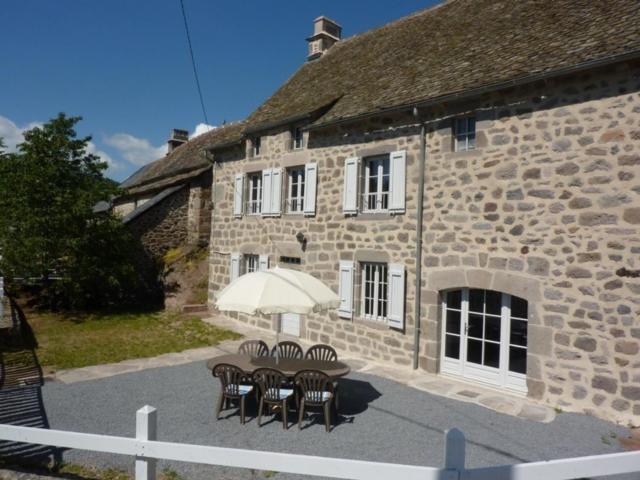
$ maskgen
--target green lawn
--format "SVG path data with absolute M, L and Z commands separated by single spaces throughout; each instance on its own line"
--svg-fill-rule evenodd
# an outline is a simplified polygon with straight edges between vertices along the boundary
M 215 345 L 224 340 L 241 338 L 239 334 L 212 326 L 203 322 L 200 318 L 170 311 L 147 313 L 77 314 L 38 313 L 30 312 L 25 315 L 33 330 L 38 346 L 36 353 L 40 362 L 48 371 L 117 362 L 128 359 L 151 357 L 170 352 L 178 352 L 188 349 Z

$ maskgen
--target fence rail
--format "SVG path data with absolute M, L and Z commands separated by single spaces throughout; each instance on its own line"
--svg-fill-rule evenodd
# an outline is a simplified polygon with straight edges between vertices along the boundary
M 640 452 L 630 452 L 509 465 L 465 469 L 465 437 L 459 429 L 448 430 L 445 434 L 445 465 L 441 468 L 291 454 L 157 441 L 157 411 L 154 407 L 146 406 L 136 412 L 136 438 L 121 437 L 7 425 L 0 425 L 0 441 L 11 441 L 124 455 L 135 457 L 136 480 L 154 480 L 156 475 L 156 461 L 160 459 L 184 462 L 290 473 L 335 478 L 359 480 L 386 480 L 392 478 L 412 480 L 572 480 L 586 477 L 640 472 Z

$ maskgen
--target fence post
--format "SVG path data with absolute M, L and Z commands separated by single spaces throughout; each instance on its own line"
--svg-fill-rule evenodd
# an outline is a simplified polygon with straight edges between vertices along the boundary
M 145 441 L 150 440 L 156 440 L 157 430 L 157 410 L 153 407 L 147 405 L 136 411 L 136 439 Z M 135 480 L 155 480 L 156 474 L 156 459 L 136 456 L 135 465 Z M 144 446 L 140 449 L 144 452 Z
M 465 469 L 465 437 L 462 431 L 456 428 L 453 428 L 445 431 L 445 450 L 444 455 L 445 463 L 444 468 L 450 470 L 454 470 L 458 472 L 458 477 L 460 480 Z

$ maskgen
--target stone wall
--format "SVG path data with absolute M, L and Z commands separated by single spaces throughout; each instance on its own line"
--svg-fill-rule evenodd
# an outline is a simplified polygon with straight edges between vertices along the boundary
M 424 265 L 428 278 L 426 297 L 430 304 L 426 328 L 425 367 L 437 372 L 439 356 L 439 291 L 455 286 L 442 277 L 466 269 L 476 272 L 475 286 L 514 293 L 530 301 L 528 376 L 529 395 L 564 409 L 582 410 L 621 421 L 638 423 L 640 412 L 640 280 L 637 276 L 640 266 L 640 68 L 634 64 L 487 98 L 483 103 L 467 106 L 477 112 L 479 148 L 474 152 L 452 153 L 449 122 L 436 122 L 428 137 L 429 157 L 427 173 L 425 254 Z
M 189 183 L 188 218 L 187 219 L 188 243 L 194 245 L 208 245 L 211 233 L 211 190 L 212 180 L 211 171 L 207 171 Z
M 141 242 L 147 251 L 157 258 L 162 257 L 169 249 L 187 245 L 195 245 L 204 246 L 208 244 L 211 233 L 211 190 L 212 182 L 211 171 L 208 170 L 191 180 L 180 190 L 163 199 L 134 218 L 129 223 L 133 233 Z M 162 192 L 156 192 L 152 194 L 147 193 L 124 197 L 114 203 L 114 212 L 123 217 L 153 199 L 154 195 Z
M 188 204 L 190 190 L 185 186 L 129 222 L 128 224 L 134 236 L 139 239 L 145 249 L 155 259 L 161 258 L 170 249 L 186 245 L 188 236 Z
M 214 209 L 211 248 L 210 297 L 229 282 L 229 254 L 236 252 L 251 254 L 269 254 L 272 267 L 281 255 L 301 258 L 303 270 L 313 274 L 337 291 L 338 264 L 341 259 L 357 260 L 364 259 L 405 264 L 407 278 L 405 331 L 397 331 L 379 323 L 357 319 L 350 321 L 338 318 L 334 311 L 301 319 L 301 335 L 313 341 L 329 343 L 338 348 L 360 354 L 366 357 L 407 365 L 411 362 L 412 335 L 414 322 L 411 306 L 414 298 L 415 258 L 415 214 L 369 214 L 346 218 L 342 211 L 343 167 L 345 158 L 407 149 L 407 212 L 415 212 L 417 182 L 418 127 L 412 126 L 390 127 L 387 121 L 374 121 L 345 137 L 342 131 L 306 139 L 309 147 L 306 151 L 288 151 L 290 137 L 288 131 L 274 131 L 262 138 L 262 154 L 257 158 L 242 157 L 223 162 L 215 174 L 216 204 Z M 236 173 L 250 173 L 277 166 L 287 167 L 305 164 L 312 161 L 318 163 L 316 215 L 310 218 L 297 214 L 285 214 L 277 218 L 245 215 L 240 220 L 233 217 L 233 186 Z M 271 328 L 272 319 L 240 315 L 242 319 L 253 325 Z M 297 232 L 302 232 L 307 240 L 305 251 L 296 240 Z
M 621 422 L 639 424 L 640 411 L 640 93 L 640 66 L 629 64 L 485 96 L 477 101 L 427 111 L 428 147 L 425 200 L 420 365 L 428 371 L 439 372 L 442 291 L 450 288 L 471 287 L 493 289 L 522 297 L 529 301 L 528 396 L 565 410 L 583 411 Z M 229 282 L 229 253 L 236 252 L 302 257 L 302 269 L 316 275 L 337 291 L 338 260 L 372 258 L 406 265 L 406 329 L 402 332 L 365 321 L 340 319 L 333 313 L 303 319 L 302 336 L 368 357 L 406 365 L 410 365 L 414 322 L 415 243 L 418 129 L 411 118 L 391 117 L 314 133 L 308 139 L 308 148 L 302 152 L 286 152 L 287 132 L 273 131 L 263 138 L 263 154 L 258 158 L 223 162 L 216 175 L 215 227 L 212 237 L 210 296 Z M 234 174 L 311 161 L 318 162 L 317 212 L 314 218 L 285 215 L 279 218 L 232 217 Z M 346 217 L 342 213 L 343 167 L 345 158 L 385 151 L 407 149 L 407 206 L 406 214 Z M 451 117 L 468 113 L 477 116 L 477 150 L 452 153 Z M 308 239 L 306 252 L 301 250 L 294 237 L 301 230 Z M 270 320 L 241 317 L 249 323 L 270 326 Z

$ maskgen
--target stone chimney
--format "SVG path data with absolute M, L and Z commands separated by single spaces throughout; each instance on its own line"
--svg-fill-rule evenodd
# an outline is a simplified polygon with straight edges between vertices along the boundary
M 172 152 L 176 148 L 185 143 L 189 141 L 189 134 L 187 130 L 173 129 L 170 137 L 168 141 L 168 153 Z
M 332 46 L 341 39 L 341 33 L 342 27 L 334 21 L 324 16 L 320 16 L 314 20 L 314 32 L 312 36 L 307 38 L 307 40 L 309 47 L 307 60 L 309 61 L 314 60 L 320 57 Z

